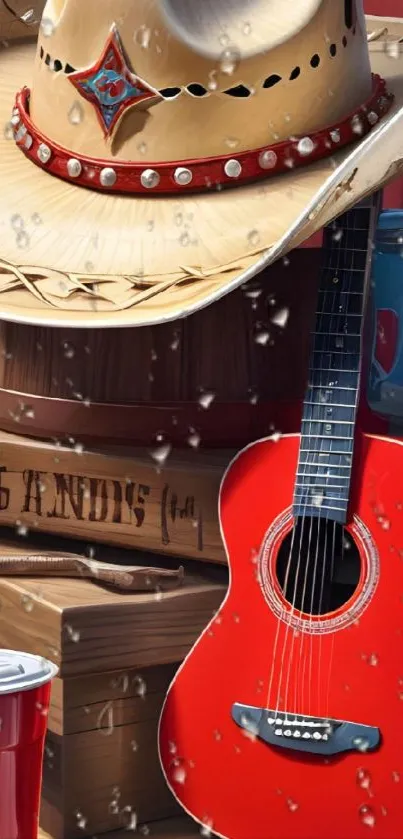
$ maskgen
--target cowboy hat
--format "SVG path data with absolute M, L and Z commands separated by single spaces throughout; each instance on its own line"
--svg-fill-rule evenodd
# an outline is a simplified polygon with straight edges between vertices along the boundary
M 15 0 L 0 0 L 0 40 L 9 39 L 0 51 L 0 119 L 5 128 L 0 137 L 0 318 L 22 322 L 78 326 L 142 325 L 178 318 L 206 305 L 241 284 L 365 196 L 398 175 L 403 166 L 403 21 L 364 17 L 361 0 L 157 0 L 47 0 L 36 45 L 32 36 L 32 20 L 16 20 Z

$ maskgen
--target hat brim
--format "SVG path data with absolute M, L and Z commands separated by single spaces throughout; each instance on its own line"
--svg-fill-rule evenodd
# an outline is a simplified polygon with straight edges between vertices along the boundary
M 395 96 L 394 105 L 382 122 L 363 140 L 334 157 L 261 183 L 207 194 L 179 197 L 137 197 L 115 196 L 89 191 L 54 178 L 33 165 L 2 131 L 0 138 L 0 319 L 34 324 L 93 327 L 131 326 L 158 323 L 186 316 L 236 288 L 365 196 L 403 172 L 403 54 L 393 58 L 380 39 L 370 43 L 372 70 L 386 79 L 388 88 Z M 0 55 L 0 125 L 7 125 L 17 90 L 31 81 L 35 45 L 27 42 L 6 47 Z M 403 21 L 368 17 L 369 31 L 387 26 L 396 40 L 403 36 Z

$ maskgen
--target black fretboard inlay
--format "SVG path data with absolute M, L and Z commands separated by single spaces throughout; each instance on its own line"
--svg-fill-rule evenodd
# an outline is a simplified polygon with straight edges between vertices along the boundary
M 378 195 L 348 212 L 324 231 L 324 256 L 318 295 L 317 313 L 312 338 L 307 390 L 304 402 L 299 459 L 294 492 L 293 516 L 319 516 L 344 524 L 348 509 L 355 426 L 359 388 L 363 314 L 365 305 L 367 284 L 372 252 L 372 240 L 378 214 Z

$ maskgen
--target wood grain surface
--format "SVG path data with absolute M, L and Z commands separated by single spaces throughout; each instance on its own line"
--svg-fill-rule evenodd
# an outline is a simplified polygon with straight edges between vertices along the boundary
M 164 450 L 157 446 L 152 449 L 121 449 L 85 450 L 81 447 L 63 446 L 34 440 L 0 431 L 0 525 L 9 526 L 70 537 L 180 556 L 227 563 L 219 528 L 217 506 L 219 486 L 224 470 L 234 454 L 232 450 L 200 451 L 194 450 L 169 452 L 164 463 L 152 458 Z
M 151 823 L 147 825 L 149 832 L 142 833 L 140 827 L 137 831 L 138 835 L 150 836 L 150 839 L 195 839 L 201 835 L 198 826 L 192 821 L 185 817 L 179 817 Z M 118 831 L 109 832 L 98 839 L 128 839 L 129 834 L 126 828 Z M 39 829 L 38 835 L 38 839 L 53 839 L 50 835 Z
M 145 593 L 126 593 L 107 589 L 95 582 L 86 580 L 53 578 L 0 577 L 0 642 L 2 646 L 13 649 L 21 649 L 50 658 L 59 666 L 61 678 L 180 662 L 187 653 L 222 602 L 227 588 L 226 569 L 217 566 L 190 562 L 186 567 L 183 585 L 179 588 L 167 591 L 156 590 Z M 29 552 L 33 547 L 25 538 L 18 543 L 4 539 L 0 543 L 0 554 L 24 549 Z M 39 550 L 41 541 L 46 549 L 47 540 L 35 540 L 35 550 Z M 114 549 L 114 559 L 118 559 L 121 554 Z M 164 564 L 164 557 L 157 560 Z

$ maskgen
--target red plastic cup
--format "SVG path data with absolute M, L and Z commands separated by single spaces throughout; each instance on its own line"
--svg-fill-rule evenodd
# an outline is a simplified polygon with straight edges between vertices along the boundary
M 19 652 L 0 649 L 0 839 L 37 839 L 44 747 L 50 698 L 51 680 L 57 675 L 58 669 L 54 664 L 41 657 Z

